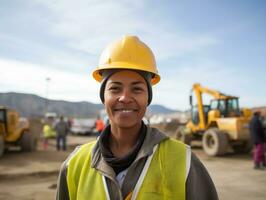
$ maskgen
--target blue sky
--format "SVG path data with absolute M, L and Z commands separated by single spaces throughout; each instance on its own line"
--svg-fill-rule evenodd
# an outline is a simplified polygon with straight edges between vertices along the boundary
M 159 71 L 162 78 L 161 82 L 154 87 L 153 104 L 161 104 L 172 109 L 185 109 L 189 108 L 188 97 L 191 86 L 194 82 L 198 82 L 207 87 L 219 90 L 228 94 L 240 96 L 240 106 L 244 107 L 266 106 L 266 100 L 266 12 L 266 2 L 262 0 L 222 0 L 159 1 L 153 0 L 142 1 L 120 0 L 77 0 L 73 1 L 67 0 L 62 1 L 56 0 L 0 0 L 0 68 L 1 72 L 0 87 L 0 92 L 16 92 L 31 93 L 50 98 L 74 101 L 89 101 L 95 103 L 100 103 L 98 92 L 100 86 L 92 78 L 91 73 L 97 64 L 100 53 L 108 43 L 126 34 L 136 35 L 152 48 L 156 57 Z M 48 84 L 46 80 L 47 76 L 51 79 Z

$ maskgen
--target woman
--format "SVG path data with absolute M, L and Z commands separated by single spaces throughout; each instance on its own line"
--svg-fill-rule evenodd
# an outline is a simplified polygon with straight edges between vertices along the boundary
M 100 96 L 109 117 L 110 124 L 104 129 L 97 141 L 83 145 L 75 150 L 63 164 L 60 173 L 58 182 L 57 199 L 112 199 L 110 200 L 148 199 L 152 200 L 157 199 L 200 199 L 198 200 L 218 199 L 214 185 L 207 171 L 201 163 L 191 151 L 189 146 L 175 140 L 169 138 L 158 130 L 145 125 L 142 121 L 144 115 L 147 107 L 151 103 L 152 97 L 152 86 L 159 82 L 160 78 L 152 51 L 142 42 L 136 36 L 126 36 L 119 40 L 109 45 L 103 52 L 100 59 L 99 65 L 93 73 L 94 79 L 101 83 Z

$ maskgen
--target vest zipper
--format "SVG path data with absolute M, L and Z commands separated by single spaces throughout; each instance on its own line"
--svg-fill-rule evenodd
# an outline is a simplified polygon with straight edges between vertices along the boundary
M 108 200 L 111 200 L 107 185 L 106 178 L 108 178 L 116 184 L 114 185 L 118 188 L 119 200 L 123 200 L 123 198 L 122 194 L 121 189 L 117 181 L 110 176 L 106 174 L 102 173 L 101 173 L 104 185 L 104 187 L 107 197 Z

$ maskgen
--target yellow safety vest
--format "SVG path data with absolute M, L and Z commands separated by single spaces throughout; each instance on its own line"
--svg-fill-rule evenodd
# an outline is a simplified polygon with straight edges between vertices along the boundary
M 173 200 L 171 199 L 180 200 L 185 200 L 186 158 L 186 146 L 182 143 L 172 139 L 168 139 L 160 143 L 152 155 L 147 159 L 146 163 L 150 162 L 148 167 L 144 166 L 143 171 L 147 169 L 146 175 L 144 174 L 143 180 L 140 184 L 139 181 L 136 185 L 131 199 L 144 200 Z M 91 151 L 96 141 L 83 145 L 75 155 L 69 160 L 67 174 L 67 181 L 70 200 L 84 200 L 91 199 L 104 200 L 109 199 L 109 195 L 104 176 L 94 168 L 91 168 Z M 140 178 L 140 180 L 143 175 L 142 171 Z
M 46 138 L 50 138 L 55 137 L 56 133 L 53 129 L 53 128 L 48 125 L 44 125 L 43 129 L 44 137 Z

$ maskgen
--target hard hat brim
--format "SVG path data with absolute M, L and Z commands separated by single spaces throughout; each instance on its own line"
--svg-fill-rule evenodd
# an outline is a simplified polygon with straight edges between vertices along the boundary
M 148 72 L 153 74 L 153 76 L 151 80 L 151 85 L 153 85 L 157 84 L 160 80 L 160 76 L 157 74 L 153 72 L 149 71 L 143 70 L 143 67 L 131 65 L 131 64 L 123 62 L 123 63 L 118 62 L 116 63 L 112 63 L 111 67 L 110 64 L 105 66 L 103 65 L 99 66 L 93 71 L 92 75 L 94 79 L 98 82 L 101 82 L 103 79 L 101 72 L 102 70 L 119 69 L 136 70 L 138 70 Z

